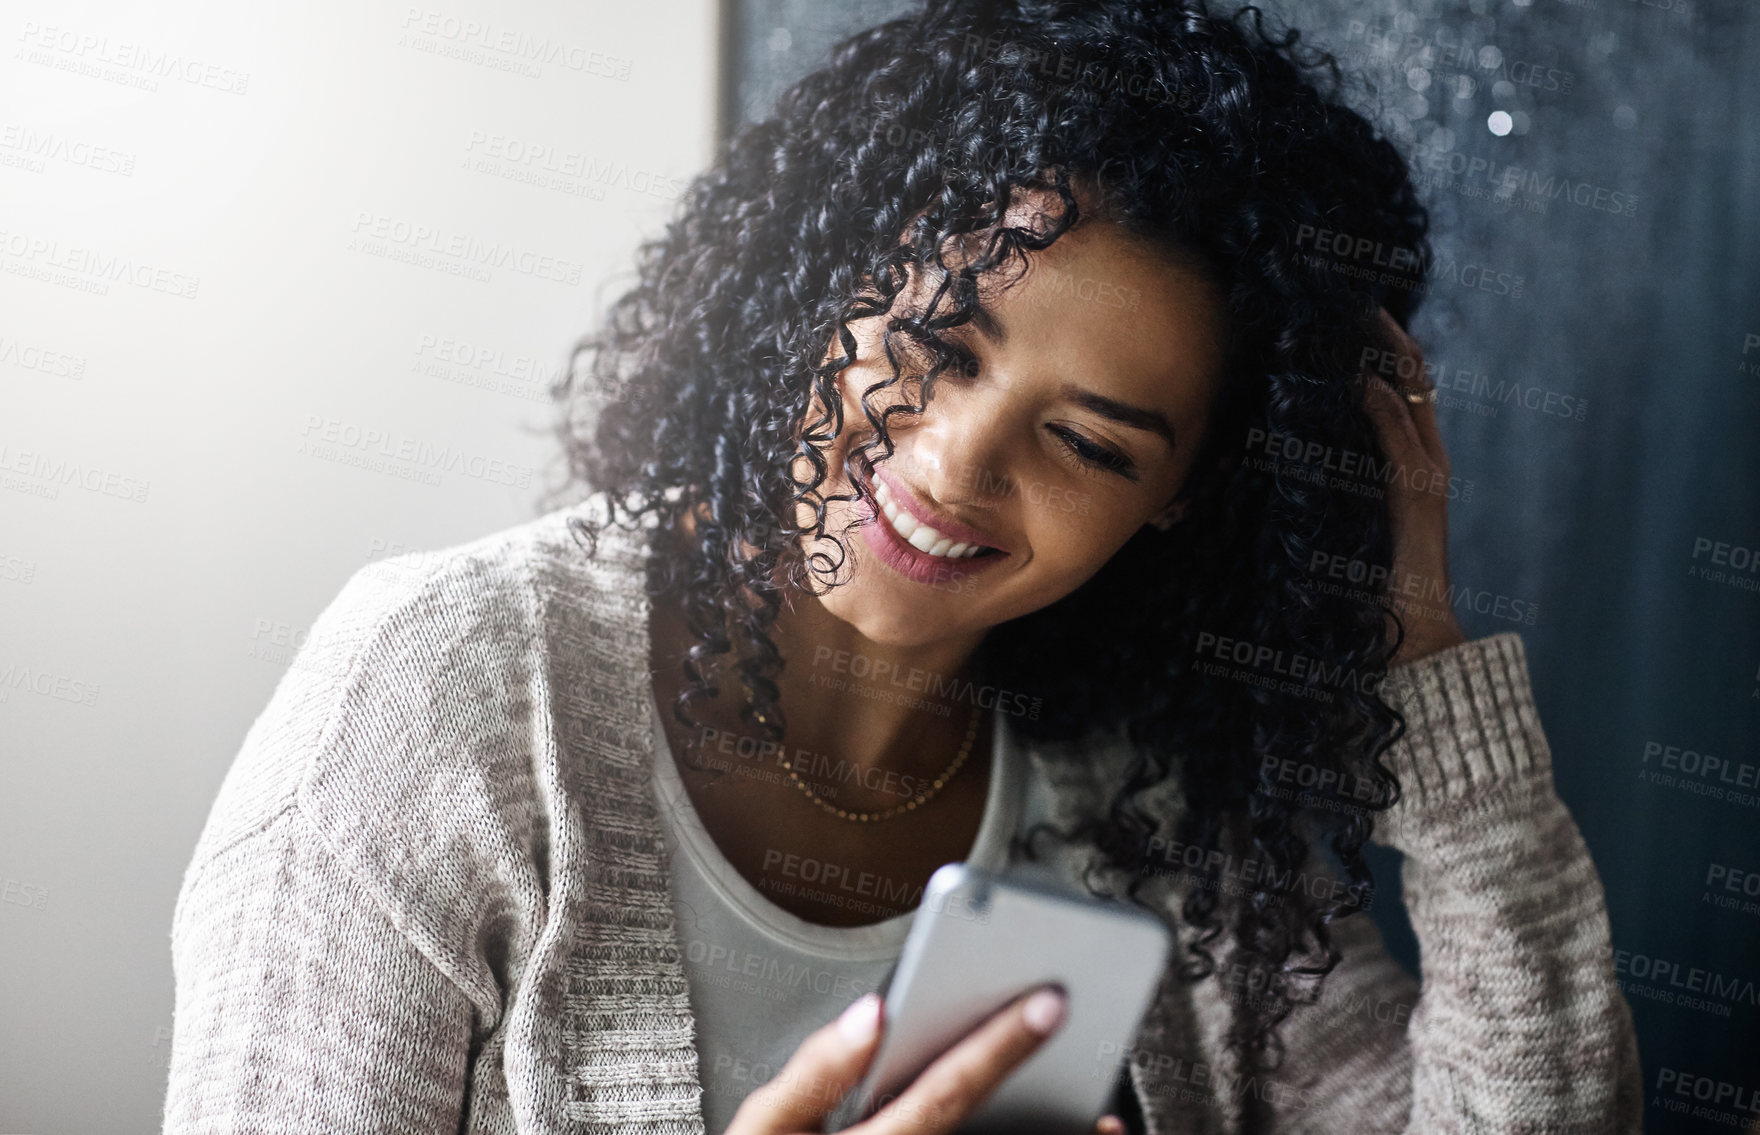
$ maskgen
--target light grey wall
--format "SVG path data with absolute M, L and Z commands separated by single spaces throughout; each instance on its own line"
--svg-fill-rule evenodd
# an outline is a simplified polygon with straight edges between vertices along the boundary
M 657 231 L 683 181 L 707 163 L 714 136 L 718 11 L 712 0 L 662 0 L 636 7 L 517 0 L 494 4 L 101 2 L 9 6 L 0 68 L 0 659 L 0 1131 L 60 1135 L 157 1132 L 173 1011 L 168 931 L 175 890 L 222 775 L 312 619 L 364 562 L 399 551 L 440 548 L 530 518 L 551 470 L 544 388 L 645 235 Z
M 1760 823 L 1760 406 L 1760 6 L 1741 0 L 1279 0 L 1268 6 L 1365 77 L 1355 101 L 1406 148 L 1433 214 L 1438 263 L 1454 267 L 1436 279 L 1413 330 L 1446 387 L 1438 412 L 1457 477 L 1473 482 L 1473 497 L 1451 506 L 1451 575 L 1486 612 L 1457 608 L 1469 635 L 1515 629 L 1523 634 L 1559 783 L 1602 872 L 1622 968 L 1646 975 L 1652 962 L 1736 980 L 1745 992 L 1696 1008 L 1660 1000 L 1686 991 L 1650 978 L 1630 982 L 1650 1100 L 1661 1068 L 1760 1090 L 1754 1055 L 1760 1051 L 1760 894 Z M 808 0 L 732 0 L 736 105 L 744 118 L 761 117 L 784 87 L 823 60 L 835 39 L 906 10 L 905 3 L 865 0 L 830 7 Z M 1651 1106 L 1647 1131 L 1729 1130 Z M 1397 908 L 1387 924 L 1408 965 L 1418 962 Z M 1712 776 L 1672 747 L 1726 762 Z M 1507 134 L 1492 132 L 1497 111 L 1511 116 Z M 1500 200 L 1500 178 L 1519 187 Z

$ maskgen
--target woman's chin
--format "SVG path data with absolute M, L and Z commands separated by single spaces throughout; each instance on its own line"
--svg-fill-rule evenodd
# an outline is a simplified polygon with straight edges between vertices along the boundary
M 963 560 L 948 560 L 929 573 L 918 563 L 887 563 L 885 535 L 872 527 L 876 520 L 865 524 L 850 523 L 839 535 L 846 552 L 841 558 L 827 541 L 816 545 L 831 560 L 842 560 L 835 573 L 819 573 L 813 578 L 813 590 L 826 611 L 877 645 L 902 648 L 921 647 L 980 629 L 973 623 L 970 605 L 976 589 L 976 575 Z M 828 577 L 838 580 L 836 587 L 826 586 Z
M 833 589 L 819 600 L 828 612 L 857 631 L 864 639 L 877 645 L 900 648 L 919 647 L 946 638 L 953 629 L 942 616 L 890 593 L 886 589 L 870 586 L 863 573 L 879 565 L 857 564 L 848 584 Z

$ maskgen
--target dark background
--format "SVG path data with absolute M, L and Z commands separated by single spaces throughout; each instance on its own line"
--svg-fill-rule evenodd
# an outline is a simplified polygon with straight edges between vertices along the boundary
M 1263 5 L 1363 77 L 1351 101 L 1408 153 L 1431 213 L 1437 262 L 1522 279 L 1520 297 L 1464 286 L 1455 272 L 1436 278 L 1412 330 L 1441 375 L 1440 418 L 1456 477 L 1473 482 L 1472 497 L 1451 504 L 1451 581 L 1501 598 L 1515 618 L 1457 608 L 1469 637 L 1516 629 L 1523 637 L 1560 790 L 1592 851 L 1606 889 L 1616 951 L 1760 983 L 1760 910 L 1754 897 L 1706 886 L 1713 868 L 1760 873 L 1760 808 L 1639 777 L 1661 763 L 1645 746 L 1680 747 L 1737 764 L 1760 765 L 1760 566 L 1713 563 L 1717 543 L 1760 551 L 1760 209 L 1760 7 L 1745 0 L 1306 0 Z M 767 113 L 781 89 L 825 60 L 832 42 L 910 7 L 880 0 L 727 0 L 722 132 Z M 1637 980 L 1628 995 L 1639 1029 L 1649 1132 L 1731 1130 L 1657 1107 L 1661 1068 L 1760 1090 L 1760 1018 L 1749 993 L 1724 1016 L 1643 996 L 1669 985 Z M 1417 947 L 1395 903 L 1376 912 L 1401 960 L 1418 969 Z M 1519 190 L 1499 196 L 1503 166 L 1523 167 Z M 1477 158 L 1500 163 L 1494 173 L 1448 173 Z M 1673 771 L 1677 781 L 1715 789 L 1719 780 Z M 1378 879 L 1392 879 L 1397 857 L 1375 859 Z M 1747 910 L 1713 906 L 1715 893 L 1750 904 Z M 1490 129 L 1496 111 L 1509 116 L 1502 136 Z

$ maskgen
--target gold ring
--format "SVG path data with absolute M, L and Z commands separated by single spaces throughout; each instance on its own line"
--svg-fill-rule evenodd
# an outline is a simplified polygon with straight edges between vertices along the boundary
M 1402 391 L 1404 398 L 1411 404 L 1415 405 L 1427 403 L 1435 404 L 1439 398 L 1435 387 L 1429 387 L 1421 391 Z

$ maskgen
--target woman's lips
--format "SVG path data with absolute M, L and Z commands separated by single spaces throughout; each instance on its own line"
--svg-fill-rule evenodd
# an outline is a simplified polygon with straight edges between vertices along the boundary
M 873 498 L 869 494 L 859 502 L 860 530 L 863 540 L 879 559 L 900 574 L 916 582 L 946 589 L 959 589 L 979 573 L 986 571 L 1008 558 L 1008 553 L 1000 552 L 966 558 L 933 557 L 905 541 L 877 511 Z
M 934 517 L 898 478 L 882 467 L 875 467 L 874 474 L 887 491 L 894 506 L 907 512 L 917 523 L 928 527 L 956 542 L 993 548 L 1000 552 L 1009 551 L 986 533 L 948 518 Z M 871 494 L 877 486 L 869 482 L 866 486 Z

